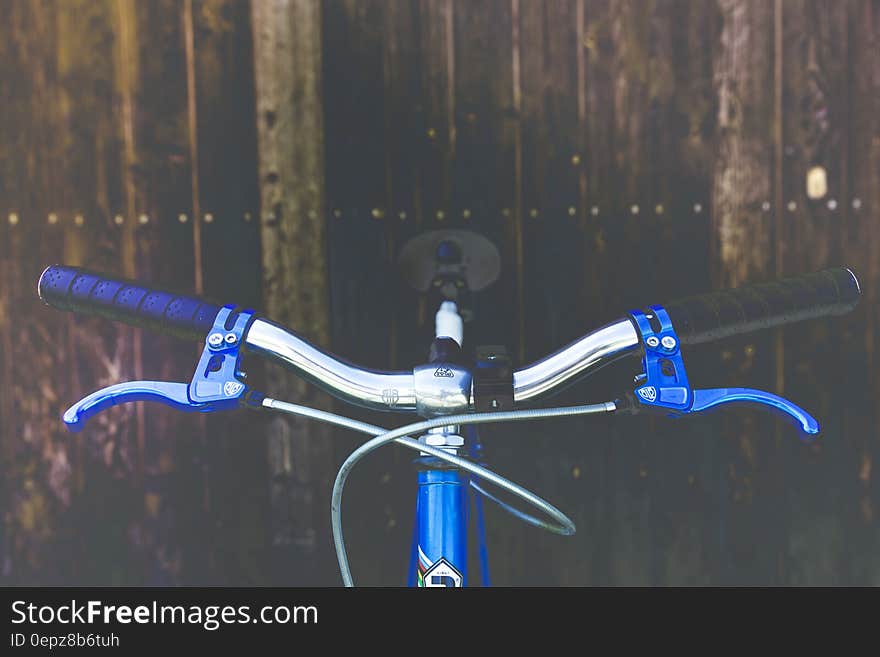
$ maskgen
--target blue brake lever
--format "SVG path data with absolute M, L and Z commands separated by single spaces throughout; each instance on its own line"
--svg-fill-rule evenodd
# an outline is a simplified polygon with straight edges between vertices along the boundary
M 680 341 L 664 308 L 660 306 L 651 306 L 649 315 L 637 310 L 629 312 L 641 335 L 644 348 L 643 364 L 644 372 L 636 379 L 640 386 L 635 389 L 635 399 L 640 407 L 663 411 L 672 417 L 708 411 L 727 404 L 739 404 L 756 405 L 774 412 L 792 423 L 802 431 L 804 439 L 809 440 L 819 432 L 819 423 L 806 411 L 792 402 L 772 393 L 748 388 L 725 388 L 702 390 L 691 390 L 680 350 Z M 655 331 L 650 320 L 655 320 L 660 330 Z
M 760 404 L 796 426 L 805 434 L 812 436 L 818 434 L 820 429 L 817 420 L 801 407 L 786 399 L 769 392 L 747 388 L 723 388 L 718 389 L 694 390 L 691 412 L 701 412 L 710 410 L 726 404 Z
M 135 401 L 152 401 L 162 403 L 178 410 L 192 412 L 208 412 L 234 408 L 243 403 L 259 404 L 263 396 L 251 390 L 239 380 L 240 350 L 245 331 L 253 315 L 252 311 L 241 311 L 237 313 L 233 327 L 226 330 L 226 322 L 235 311 L 235 306 L 224 306 L 215 319 L 214 324 L 206 339 L 206 343 L 190 384 L 155 381 L 132 381 L 109 386 L 90 394 L 73 405 L 63 414 L 63 421 L 70 432 L 79 432 L 91 417 L 112 406 Z
M 69 431 L 74 432 L 80 431 L 91 417 L 112 406 L 124 403 L 138 401 L 156 401 L 186 411 L 192 410 L 187 394 L 188 385 L 183 383 L 151 381 L 132 381 L 109 386 L 92 393 L 68 408 L 63 415 L 63 420 Z

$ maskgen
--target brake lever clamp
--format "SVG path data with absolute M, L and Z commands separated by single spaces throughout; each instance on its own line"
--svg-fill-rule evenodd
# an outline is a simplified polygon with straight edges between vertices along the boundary
M 694 390 L 690 387 L 681 352 L 680 343 L 668 314 L 662 306 L 651 306 L 647 314 L 639 310 L 634 310 L 629 313 L 641 337 L 644 353 L 642 361 L 643 372 L 635 378 L 637 385 L 634 394 L 626 396 L 629 403 L 622 406 L 632 412 L 644 410 L 659 411 L 670 417 L 677 417 L 709 411 L 728 404 L 742 404 L 761 407 L 776 413 L 799 428 L 805 440 L 811 440 L 819 431 L 819 424 L 809 413 L 789 400 L 768 392 L 746 388 L 727 388 Z
M 235 306 L 228 305 L 221 308 L 205 341 L 205 345 L 190 384 L 174 382 L 152 381 L 130 381 L 109 386 L 92 393 L 71 406 L 63 415 L 63 421 L 70 432 L 79 432 L 91 417 L 112 406 L 135 401 L 152 401 L 161 403 L 182 411 L 195 412 L 209 412 L 232 409 L 242 405 L 249 406 L 260 406 L 264 395 L 249 388 L 239 380 L 245 376 L 240 369 L 241 354 L 240 350 L 246 330 L 254 316 L 251 310 L 238 311 Z

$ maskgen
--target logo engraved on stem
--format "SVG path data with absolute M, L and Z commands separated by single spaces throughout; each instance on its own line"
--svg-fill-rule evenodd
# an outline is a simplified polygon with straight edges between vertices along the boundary
M 398 403 L 399 399 L 399 393 L 397 389 L 384 389 L 382 392 L 382 402 L 389 406 L 394 406 Z
M 434 373 L 434 377 L 451 378 L 455 376 L 453 372 L 450 368 L 441 366 L 436 369 Z

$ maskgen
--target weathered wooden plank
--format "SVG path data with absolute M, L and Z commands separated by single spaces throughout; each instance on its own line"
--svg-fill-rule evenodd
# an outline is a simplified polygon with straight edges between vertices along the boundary
M 327 295 L 324 189 L 324 118 L 322 108 L 322 9 L 319 2 L 302 0 L 282 5 L 255 2 L 252 6 L 257 112 L 264 304 L 269 316 L 323 345 L 330 337 Z M 330 544 L 327 517 L 331 455 L 328 430 L 310 423 L 275 416 L 269 424 L 269 461 L 273 528 L 272 535 L 280 580 L 302 584 L 325 580 Z M 326 406 L 329 400 L 304 382 L 272 368 L 268 378 L 268 394 L 310 405 Z
M 840 477 L 841 485 L 829 484 L 840 491 L 833 511 L 839 513 L 845 528 L 845 538 L 838 542 L 838 558 L 833 565 L 835 582 L 867 585 L 880 583 L 880 560 L 876 559 L 879 532 L 876 514 L 879 489 L 872 469 L 880 454 L 876 431 L 876 377 L 877 245 L 876 222 L 880 205 L 880 135 L 880 78 L 877 73 L 877 63 L 880 59 L 880 8 L 872 2 L 851 2 L 846 4 L 845 115 L 841 119 L 847 129 L 845 149 L 848 155 L 846 163 L 849 195 L 839 194 L 839 226 L 835 227 L 840 251 L 832 256 L 836 261 L 852 266 L 862 285 L 863 299 L 856 311 L 846 318 L 834 321 L 825 337 L 833 342 L 834 348 L 819 351 L 834 360 L 833 383 L 823 376 L 822 387 L 836 391 L 829 410 L 837 416 L 834 439 L 845 443 L 846 456 L 829 475 L 829 479 Z M 835 45 L 823 39 L 822 43 L 827 49 Z M 820 373 L 824 362 L 814 365 Z
M 395 171 L 400 167 L 392 163 L 393 140 L 386 149 L 386 130 L 397 101 L 387 95 L 398 76 L 385 29 L 394 7 L 372 0 L 368 2 L 343 2 L 328 4 L 324 15 L 324 52 L 327 171 L 327 194 L 332 210 L 328 217 L 328 254 L 332 324 L 332 342 L 334 351 L 357 363 L 380 369 L 388 368 L 395 339 L 393 317 L 404 311 L 396 303 L 401 287 L 394 274 L 395 233 L 400 220 L 394 218 Z M 363 573 L 363 583 L 404 582 L 405 565 L 399 555 L 406 554 L 409 538 L 403 534 L 410 515 L 398 515 L 389 503 L 379 504 L 371 495 L 347 495 L 346 532 L 363 549 L 351 555 L 353 571 Z M 387 452 L 382 460 L 365 463 L 360 474 L 368 484 L 384 492 L 391 479 L 393 456 Z M 339 461 L 362 439 L 347 432 L 334 432 L 334 451 Z M 377 531 L 400 546 L 397 554 L 384 553 L 375 538 Z M 355 412 L 357 417 L 376 424 L 387 424 L 390 418 L 386 414 Z M 340 404 L 339 410 L 350 414 L 351 410 Z
M 380 2 L 342 2 L 328 5 L 324 15 L 325 53 L 334 55 L 324 57 L 326 84 L 326 144 L 328 175 L 328 200 L 334 212 L 328 230 L 330 267 L 333 340 L 334 348 L 347 357 L 377 367 L 387 366 L 389 314 L 382 290 L 387 287 L 388 237 L 386 225 L 386 172 L 384 148 L 385 109 L 382 92 L 384 61 L 382 32 L 384 19 Z M 364 326 L 362 316 L 375 313 L 375 320 Z
M 540 350 L 547 344 L 563 344 L 584 333 L 586 309 L 571 307 L 568 296 L 572 281 L 582 281 L 581 232 L 577 220 L 583 149 L 578 112 L 578 50 L 583 47 L 577 40 L 583 28 L 577 24 L 577 2 L 564 2 L 551 5 L 523 2 L 520 18 L 522 105 L 522 202 L 525 213 L 523 225 L 524 243 L 524 287 L 526 352 L 531 360 L 541 356 Z
M 635 216 L 631 205 L 628 213 L 641 223 L 646 240 L 642 247 L 643 267 L 632 284 L 642 289 L 641 303 L 668 301 L 705 288 L 708 275 L 709 212 L 707 207 L 711 184 L 710 165 L 715 155 L 712 72 L 715 38 L 716 8 L 712 3 L 659 1 L 654 4 L 649 20 L 647 47 L 649 100 L 647 109 L 644 181 L 648 196 Z M 705 492 L 702 467 L 709 457 L 710 425 L 699 421 L 679 423 L 658 419 L 649 426 L 653 444 L 645 460 L 652 504 L 650 576 L 654 586 L 672 583 L 701 584 L 711 582 L 713 565 L 706 547 L 706 531 L 699 530 L 700 524 L 718 522 L 711 517 L 712 499 Z M 707 385 L 696 358 L 686 358 L 694 385 Z
M 650 98 L 648 59 L 644 56 L 650 40 L 652 7 L 642 7 L 629 2 L 613 2 L 587 6 L 587 112 L 590 183 L 590 220 L 594 232 L 592 255 L 598 264 L 591 273 L 597 277 L 601 301 L 595 305 L 596 322 L 612 318 L 651 292 L 653 281 L 642 274 L 648 265 L 643 253 L 647 239 L 642 225 L 644 220 L 630 208 L 644 208 L 651 154 L 648 133 L 647 111 Z M 647 584 L 651 582 L 652 526 L 652 484 L 655 473 L 646 441 L 647 424 L 643 419 L 617 421 L 596 427 L 601 443 L 590 447 L 590 460 L 597 465 L 586 466 L 596 498 L 590 515 L 592 527 L 593 581 L 600 584 Z M 600 394 L 609 395 L 608 383 L 603 384 Z
M 718 109 L 719 150 L 714 170 L 712 206 L 714 285 L 719 288 L 739 285 L 750 281 L 771 279 L 774 274 L 774 236 L 772 215 L 761 208 L 766 199 L 773 198 L 772 171 L 773 102 L 773 6 L 758 2 L 720 2 L 722 25 L 715 75 Z M 785 528 L 779 517 L 784 500 L 779 481 L 780 455 L 773 438 L 776 426 L 759 414 L 748 412 L 727 420 L 723 426 L 723 459 L 728 462 L 729 474 L 718 474 L 728 480 L 730 504 L 722 521 L 726 530 L 721 548 L 724 559 L 722 581 L 778 583 L 785 546 Z M 732 340 L 723 353 L 728 355 L 727 366 L 719 370 L 726 384 L 774 388 L 772 338 Z M 763 537 L 759 543 L 753 540 L 754 535 Z
M 69 359 L 56 342 L 65 333 L 63 317 L 43 315 L 33 294 L 33 282 L 39 274 L 42 261 L 61 259 L 64 238 L 56 209 L 69 191 L 63 180 L 64 117 L 59 104 L 56 5 L 51 2 L 5 4 L 3 20 L 10 33 L 3 41 L 4 80 L 3 99 L 8 110 L 0 138 L 0 153 L 4 164 L 1 196 L 10 209 L 10 215 L 4 218 L 8 245 L 4 250 L 4 290 L 1 315 L 10 337 L 5 339 L 3 387 L 10 391 L 3 405 L 13 411 L 2 419 L 4 498 L 8 501 L 5 527 L 8 538 L 4 543 L 4 580 L 10 583 L 48 583 L 62 581 L 71 564 L 56 557 L 60 542 L 56 531 L 73 492 L 72 453 L 56 418 L 64 401 L 56 388 L 57 372 L 69 366 Z
M 259 306 L 261 287 L 259 200 L 256 152 L 256 128 L 253 80 L 253 55 L 249 4 L 238 0 L 206 0 L 193 3 L 192 29 L 193 35 L 192 56 L 188 58 L 188 97 L 188 113 L 196 119 L 194 148 L 198 163 L 201 217 L 194 211 L 192 219 L 200 220 L 204 290 L 207 297 L 255 308 Z M 236 584 L 270 579 L 264 533 L 269 503 L 268 498 L 266 452 L 251 441 L 241 441 L 242 435 L 266 435 L 265 419 L 253 412 L 208 416 L 197 454 L 203 469 L 204 484 L 209 501 L 202 537 L 189 548 L 206 552 L 208 542 L 214 562 L 202 580 Z M 176 231 L 189 230 L 189 221 L 182 225 L 172 214 L 167 221 Z
M 847 144 L 848 138 L 847 4 L 782 3 L 781 25 L 782 29 L 782 179 L 778 181 L 786 207 L 777 213 L 782 262 L 778 266 L 787 274 L 813 271 L 838 263 L 841 221 L 845 226 L 848 207 L 837 199 L 848 197 Z M 786 463 L 781 473 L 789 490 L 787 513 L 788 546 L 782 580 L 794 584 L 833 584 L 840 574 L 841 537 L 848 535 L 847 514 L 840 511 L 855 506 L 857 491 L 854 477 L 850 486 L 832 490 L 839 472 L 855 464 L 857 434 L 850 437 L 839 434 L 841 401 L 838 387 L 827 383 L 856 375 L 854 371 L 844 372 L 835 353 L 821 348 L 835 338 L 840 323 L 830 320 L 786 329 L 783 334 L 785 393 L 814 411 L 823 423 L 823 440 L 809 451 L 788 440 L 782 445 Z M 807 174 L 817 166 L 826 174 L 827 193 L 808 195 Z
M 121 124 L 116 118 L 118 82 L 117 15 L 111 3 L 63 3 L 57 7 L 59 73 L 65 119 L 65 185 L 70 187 L 67 200 L 59 209 L 60 222 L 66 230 L 63 262 L 118 273 L 123 271 L 123 234 L 131 234 L 112 221 L 113 214 L 124 211 L 122 204 L 111 200 L 121 198 L 123 153 Z M 74 576 L 79 581 L 141 581 L 142 569 L 126 561 L 129 553 L 144 546 L 119 533 L 118 527 L 142 521 L 143 501 L 139 478 L 131 476 L 140 457 L 132 452 L 132 433 L 136 432 L 133 409 L 128 409 L 108 423 L 93 422 L 88 433 L 74 438 L 81 478 L 68 513 L 77 520 L 66 527 L 67 539 L 80 548 L 72 559 L 78 571 Z M 71 385 L 63 393 L 65 405 L 100 386 L 97 381 L 109 383 L 134 375 L 132 344 L 126 330 L 95 319 L 64 316 L 68 329 L 66 346 L 71 364 Z M 81 555 L 93 550 L 115 564 L 110 573 L 102 571 Z M 105 505 L 95 500 L 112 490 L 119 505 Z M 106 512 L 98 521 L 92 514 L 94 509 L 103 507 Z M 113 483 L 112 477 L 124 478 L 125 484 Z M 94 486 L 95 481 L 103 482 L 106 487 Z
M 425 205 L 432 207 L 448 193 L 449 143 L 446 132 L 433 127 L 449 123 L 443 112 L 448 81 L 444 72 L 447 65 L 444 12 L 451 11 L 451 2 L 413 2 L 409 0 L 396 0 L 382 4 L 383 80 L 385 183 L 386 286 L 387 296 L 393 299 L 388 330 L 389 353 L 385 368 L 405 369 L 424 361 L 430 343 L 434 309 L 397 274 L 396 258 L 405 241 L 420 233 L 424 221 Z M 371 564 L 383 563 L 381 578 L 388 582 L 403 583 L 407 574 L 406 556 L 413 533 L 413 505 L 416 473 L 412 466 L 413 454 L 407 450 L 391 448 L 367 475 L 376 482 L 386 503 L 381 505 L 382 515 L 377 514 L 376 501 L 366 503 L 363 514 L 364 518 L 374 518 L 372 530 L 363 536 L 372 546 L 362 567 L 371 568 Z M 380 424 L 388 424 L 388 416 L 376 418 Z
M 451 199 L 451 165 L 455 150 L 456 135 L 455 108 L 456 99 L 455 90 L 455 53 L 454 0 L 421 0 L 418 6 L 419 20 L 419 37 L 423 123 L 420 138 L 419 167 L 421 171 L 417 214 L 420 224 L 426 224 L 436 218 L 436 211 L 448 209 Z
M 522 323 L 518 308 L 521 297 L 521 222 L 516 184 L 516 169 L 519 157 L 519 67 L 513 13 L 518 2 L 455 3 L 453 19 L 455 56 L 454 97 L 455 136 L 453 140 L 452 187 L 450 206 L 443 215 L 436 214 L 428 225 L 434 228 L 468 221 L 495 242 L 501 251 L 505 274 L 489 289 L 474 295 L 474 307 L 479 308 L 491 298 L 499 312 L 478 312 L 468 328 L 471 344 L 503 343 L 512 346 L 514 354 L 521 357 Z

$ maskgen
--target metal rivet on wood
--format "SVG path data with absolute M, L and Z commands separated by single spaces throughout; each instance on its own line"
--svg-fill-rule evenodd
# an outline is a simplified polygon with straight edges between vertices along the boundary
M 8 216 L 8 223 L 12 226 L 16 226 L 19 222 L 19 216 L 16 212 L 11 212 Z
M 572 155 L 571 160 L 572 165 L 577 166 L 581 163 L 581 158 L 579 154 L 576 154 Z
M 54 211 L 46 214 L 46 222 L 51 225 L 62 224 L 61 218 L 67 213 Z M 85 214 L 81 212 L 70 213 L 72 225 L 81 226 L 86 224 Z M 830 198 L 825 201 L 825 207 L 831 211 L 838 211 L 844 201 L 834 198 Z M 534 219 L 540 217 L 546 210 L 539 207 L 530 207 L 524 210 L 527 216 Z M 136 214 L 136 222 L 143 225 L 159 219 L 146 213 Z M 17 225 L 21 220 L 21 215 L 14 211 L 6 213 L 8 225 Z M 640 204 L 635 203 L 625 206 L 625 211 L 632 215 L 640 215 L 643 210 Z M 370 208 L 369 213 L 373 219 L 384 219 L 387 211 L 382 208 Z M 849 202 L 851 209 L 858 211 L 864 207 L 864 201 L 859 197 L 853 197 Z M 438 221 L 445 221 L 450 215 L 451 210 L 437 209 L 433 214 Z M 127 219 L 125 213 L 118 213 L 112 216 L 112 221 L 117 225 L 123 225 Z M 653 205 L 653 212 L 657 215 L 663 215 L 667 212 L 665 204 L 661 202 Z M 797 201 L 793 199 L 783 205 L 788 212 L 796 212 L 799 206 Z M 573 218 L 579 214 L 579 208 L 574 205 L 564 207 L 564 212 Z M 462 208 L 459 215 L 466 220 L 475 218 L 471 208 Z M 514 208 L 504 206 L 500 211 L 501 216 L 508 218 L 514 216 Z M 190 216 L 184 211 L 176 215 L 179 224 L 189 223 Z M 409 213 L 403 209 L 391 214 L 402 221 L 408 218 Z M 760 209 L 764 212 L 770 212 L 772 208 L 771 201 L 765 200 L 760 203 Z M 704 205 L 700 202 L 693 202 L 692 211 L 697 214 L 704 212 Z M 209 212 L 202 215 L 204 223 L 209 224 L 215 222 L 215 215 Z M 600 206 L 592 205 L 586 210 L 594 217 L 600 215 Z M 241 214 L 242 219 L 247 222 L 252 221 L 256 215 L 250 211 L 246 211 Z M 342 218 L 345 212 L 340 208 L 335 208 L 330 211 L 333 217 Z M 321 215 L 315 210 L 309 210 L 306 215 L 315 221 Z M 271 212 L 264 215 L 267 221 L 275 220 L 275 214 Z M 358 208 L 352 208 L 349 213 L 354 217 L 358 217 Z

